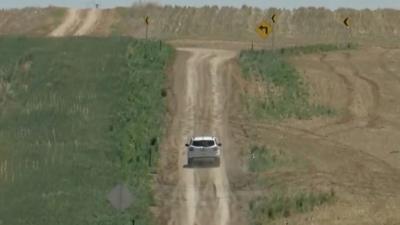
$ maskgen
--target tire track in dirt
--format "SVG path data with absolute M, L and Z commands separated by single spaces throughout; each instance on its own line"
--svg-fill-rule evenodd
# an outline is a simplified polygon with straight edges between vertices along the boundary
M 351 108 L 354 103 L 354 97 L 355 89 L 354 85 L 346 75 L 342 73 L 338 72 L 332 64 L 326 60 L 327 54 L 322 54 L 319 59 L 319 62 L 327 67 L 330 73 L 334 74 L 341 79 L 345 86 L 347 91 L 347 97 L 345 106 L 346 110 L 346 111 L 342 118 L 336 121 L 315 128 L 315 130 L 320 130 L 325 129 L 329 127 L 345 124 L 347 124 L 354 120 L 355 116 L 351 113 Z
M 379 119 L 378 111 L 380 103 L 380 89 L 378 84 L 374 81 L 373 80 L 362 75 L 361 74 L 357 67 L 356 67 L 354 62 L 352 62 L 352 57 L 350 52 L 346 52 L 345 55 L 348 62 L 352 70 L 352 74 L 359 79 L 362 80 L 367 83 L 371 91 L 372 97 L 372 104 L 369 110 L 368 111 L 368 120 L 367 127 L 376 127 L 377 120 Z
M 388 68 L 386 60 L 387 62 L 387 60 L 392 57 L 388 57 L 388 55 L 392 52 L 394 51 L 390 50 L 386 50 L 384 51 L 383 51 L 379 58 L 380 58 L 379 65 L 379 66 L 385 73 L 389 75 L 400 83 L 400 76 L 396 74 Z
M 74 9 L 68 9 L 67 14 L 63 22 L 54 30 L 49 34 L 49 36 L 56 37 L 60 37 L 65 36 L 79 25 L 80 21 L 79 16 L 80 10 Z
M 213 120 L 212 125 L 212 130 L 216 131 L 218 136 L 224 140 L 225 140 L 225 145 L 229 147 L 229 140 L 227 127 L 223 123 L 224 108 L 222 103 L 225 98 L 222 95 L 220 87 L 223 87 L 224 83 L 222 77 L 219 73 L 219 68 L 220 70 L 222 64 L 235 56 L 235 53 L 230 52 L 226 51 L 221 57 L 215 57 L 211 62 L 211 83 L 213 96 L 213 112 L 212 116 Z M 214 178 L 213 180 L 216 188 L 216 196 L 218 203 L 217 220 L 213 221 L 218 221 L 217 225 L 224 225 L 228 224 L 230 216 L 230 210 L 229 208 L 230 204 L 229 197 L 230 193 L 229 184 L 226 171 L 225 165 L 225 161 L 221 160 L 222 162 L 219 168 L 215 169 L 213 174 Z M 222 159 L 225 159 L 223 155 L 225 151 L 222 151 Z
M 292 124 L 257 120 L 252 119 L 248 120 L 238 117 L 233 117 L 230 121 L 232 129 L 243 132 L 235 132 L 235 139 L 239 142 L 258 140 L 268 146 L 282 148 L 299 158 L 304 157 L 304 161 L 311 162 L 308 168 L 301 172 L 295 171 L 263 175 L 272 182 L 289 183 L 291 187 L 327 187 L 331 188 L 341 195 L 345 193 L 355 199 L 362 195 L 372 199 L 390 199 L 395 202 L 399 196 L 399 169 L 395 162 L 387 159 L 392 146 L 385 143 L 395 139 L 383 137 L 392 131 L 391 127 L 385 125 L 382 129 L 370 129 L 385 122 L 389 123 L 398 121 L 398 117 L 394 116 L 395 110 L 388 99 L 399 97 L 399 92 L 395 90 L 398 83 L 391 84 L 395 79 L 384 80 L 386 74 L 377 67 L 378 54 L 367 56 L 356 51 L 349 56 L 343 55 L 347 53 L 333 53 L 331 57 L 322 56 L 320 62 L 325 61 L 326 69 L 317 64 L 313 74 L 324 73 L 337 83 L 329 84 L 328 88 L 339 86 L 344 93 L 337 94 L 329 92 L 322 99 L 328 99 L 336 105 L 345 106 L 349 113 L 350 121 L 344 121 L 340 119 L 327 124 L 323 120 L 307 121 L 293 125 Z M 246 198 L 249 194 L 245 193 L 250 191 L 252 197 L 265 196 L 266 190 L 243 186 L 239 192 Z M 312 128 L 313 123 L 324 126 L 328 126 L 332 129 L 318 130 Z M 318 62 L 314 56 L 311 62 L 306 61 L 305 66 L 311 65 Z M 381 141 L 382 148 L 374 143 L 369 147 L 368 143 L 375 141 Z M 360 128 L 358 132 L 344 133 L 356 128 Z M 369 59 L 373 60 L 374 64 L 365 65 Z M 335 72 L 339 73 L 338 78 L 342 77 L 339 81 L 335 76 Z M 248 131 L 256 135 L 249 138 Z M 316 83 L 324 85 L 326 81 Z M 340 96 L 340 100 L 331 97 Z M 385 121 L 388 117 L 394 121 Z M 337 133 L 341 135 L 331 135 Z M 385 213 L 383 209 L 380 213 Z
M 178 165 L 180 169 L 179 173 L 180 181 L 177 187 L 184 186 L 184 197 L 186 204 L 179 211 L 181 213 L 186 211 L 186 214 L 174 215 L 170 215 L 173 220 L 171 224 L 178 224 L 175 220 L 179 220 L 179 224 L 183 224 L 194 225 L 196 213 L 197 204 L 198 200 L 198 193 L 196 190 L 195 183 L 194 170 L 186 170 L 182 169 L 182 165 L 186 165 L 186 161 L 184 149 L 180 143 L 185 143 L 187 138 L 191 132 L 192 127 L 194 126 L 195 118 L 194 103 L 195 105 L 195 86 L 192 77 L 196 75 L 196 69 L 197 67 L 196 62 L 199 60 L 200 54 L 196 53 L 192 53 L 192 55 L 187 62 L 187 76 L 185 82 L 186 82 L 185 95 L 186 110 L 182 116 L 182 121 L 180 139 L 175 145 L 177 147 L 183 149 L 179 155 Z
M 186 153 L 183 145 L 187 140 L 188 137 L 193 134 L 193 129 L 195 126 L 196 110 L 195 112 L 196 97 L 198 88 L 195 82 L 195 78 L 198 76 L 199 64 L 198 62 L 204 60 L 205 56 L 197 52 L 190 52 L 190 56 L 186 63 L 185 71 L 175 75 L 179 76 L 179 78 L 174 78 L 177 83 L 174 84 L 173 90 L 177 90 L 181 93 L 176 100 L 177 104 L 175 110 L 171 130 L 170 137 L 167 138 L 171 140 L 171 148 L 179 149 L 178 152 L 178 174 L 179 180 L 173 192 L 172 202 L 176 203 L 176 209 L 171 209 L 168 224 L 172 225 L 179 224 L 195 225 L 196 213 L 198 207 L 199 197 L 199 186 L 202 185 L 194 186 L 199 183 L 198 178 L 194 176 L 194 170 L 183 168 L 183 166 L 187 164 Z M 184 98 L 177 99 L 182 96 Z
M 82 20 L 81 17 L 85 10 L 72 9 L 68 9 L 67 14 L 63 22 L 54 30 L 48 36 L 55 37 L 61 37 L 70 35 L 77 36 L 88 35 L 94 28 L 101 15 L 101 10 L 97 9 L 90 9 L 87 13 L 85 19 Z
M 179 156 L 178 163 L 178 181 L 171 198 L 168 202 L 175 202 L 174 208 L 169 210 L 168 225 L 228 225 L 230 217 L 230 192 L 223 153 L 225 148 L 229 149 L 230 143 L 230 139 L 229 130 L 226 126 L 226 119 L 223 113 L 226 99 L 223 86 L 226 82 L 221 74 L 221 69 L 224 64 L 236 55 L 236 52 L 207 49 L 183 48 L 178 50 L 178 54 L 188 54 L 191 56 L 186 60 L 185 71 L 175 71 L 174 78 L 175 82 L 173 89 L 179 90 L 180 96 L 175 93 L 178 101 L 174 113 L 168 138 L 168 142 L 171 148 L 177 148 Z M 215 135 L 221 139 L 224 144 L 221 155 L 221 165 L 217 168 L 183 168 L 186 163 L 186 150 L 183 145 L 191 135 L 199 135 L 204 134 Z
M 283 135 L 287 137 L 289 135 L 296 139 L 297 138 L 308 138 L 311 140 L 310 143 L 318 143 L 323 146 L 328 146 L 333 147 L 338 150 L 329 154 L 336 157 L 343 156 L 348 156 L 352 159 L 358 159 L 354 161 L 360 161 L 366 164 L 370 163 L 376 165 L 380 167 L 384 170 L 388 172 L 386 177 L 392 177 L 392 179 L 399 180 L 398 174 L 400 170 L 393 168 L 390 164 L 374 155 L 349 145 L 328 137 L 324 135 L 316 133 L 306 129 L 297 128 L 289 126 L 281 125 L 276 125 L 254 122 L 240 122 L 236 120 L 230 120 L 231 125 L 237 129 L 256 130 L 263 131 L 261 130 L 272 131 L 278 135 Z
M 83 23 L 82 24 L 75 33 L 74 35 L 76 36 L 80 36 L 89 34 L 94 28 L 97 22 L 101 15 L 101 10 L 95 9 L 90 9 Z
M 328 123 L 321 126 L 315 128 L 316 131 L 321 131 L 328 128 L 332 127 L 336 127 L 340 125 L 347 125 L 347 127 L 328 132 L 324 135 L 331 135 L 365 127 L 373 128 L 377 126 L 377 122 L 380 118 L 378 112 L 380 101 L 380 89 L 378 84 L 374 81 L 362 75 L 359 70 L 355 67 L 349 52 L 343 53 L 351 71 L 351 75 L 360 80 L 366 82 L 368 86 L 371 91 L 372 98 L 371 105 L 367 110 L 367 125 L 359 125 L 349 126 L 353 121 L 358 120 L 357 116 L 351 112 L 351 107 L 352 109 L 354 105 L 355 91 L 355 85 L 348 77 L 348 75 L 338 72 L 332 64 L 326 60 L 327 55 L 325 53 L 321 56 L 319 61 L 326 66 L 329 70 L 329 72 L 333 73 L 338 76 L 342 80 L 345 85 L 348 92 L 348 97 L 346 101 L 346 112 L 344 116 L 340 119 L 331 123 Z

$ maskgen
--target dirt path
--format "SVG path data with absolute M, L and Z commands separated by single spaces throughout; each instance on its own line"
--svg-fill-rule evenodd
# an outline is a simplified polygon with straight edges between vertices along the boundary
M 227 62 L 237 54 L 235 52 L 221 50 L 186 48 L 179 48 L 178 54 L 173 73 L 172 92 L 175 99 L 174 112 L 170 113 L 172 117 L 165 145 L 163 147 L 167 152 L 179 155 L 176 167 L 177 171 L 175 183 L 171 184 L 172 193 L 170 198 L 161 199 L 169 204 L 163 209 L 169 225 L 223 225 L 232 224 L 230 221 L 232 204 L 226 166 L 225 154 L 227 154 L 233 144 L 230 135 L 224 107 L 229 87 L 225 71 Z M 215 135 L 220 138 L 223 143 L 221 166 L 217 168 L 185 168 L 187 161 L 184 144 L 191 135 Z M 163 171 L 165 174 L 172 171 Z
M 53 31 L 48 35 L 54 37 L 59 37 L 67 35 L 70 31 L 74 29 L 74 27 L 78 26 L 79 24 L 79 10 L 75 9 L 68 9 L 67 15 L 66 16 L 62 24 L 61 24 Z
M 54 37 L 59 37 L 71 35 L 78 36 L 87 35 L 91 33 L 95 26 L 101 15 L 101 10 L 95 9 L 91 9 L 87 12 L 84 10 L 73 9 L 69 9 L 63 23 L 59 25 L 56 29 L 48 35 Z
M 76 31 L 74 35 L 76 36 L 80 36 L 89 34 L 94 28 L 101 15 L 101 10 L 95 9 L 90 9 L 84 21 L 77 31 Z

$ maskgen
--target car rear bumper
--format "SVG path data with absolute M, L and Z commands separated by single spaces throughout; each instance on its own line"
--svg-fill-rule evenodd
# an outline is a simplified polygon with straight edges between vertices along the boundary
M 220 156 L 220 155 L 219 151 L 215 152 L 205 152 L 191 151 L 193 152 L 188 152 L 188 158 L 219 158 Z

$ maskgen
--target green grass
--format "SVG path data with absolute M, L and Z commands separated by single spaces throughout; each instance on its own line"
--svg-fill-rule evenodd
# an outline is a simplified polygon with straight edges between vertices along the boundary
M 248 164 L 249 170 L 249 171 L 254 172 L 263 172 L 273 168 L 284 163 L 287 159 L 283 152 L 281 151 L 274 151 L 264 146 L 262 146 L 255 145 L 251 147 Z
M 285 195 L 278 193 L 273 193 L 271 197 L 267 197 L 259 198 L 250 202 L 249 205 L 250 216 L 249 220 L 252 225 L 263 225 L 268 224 L 275 219 L 284 217 L 288 217 L 294 214 L 310 212 L 316 207 L 334 201 L 335 197 L 335 191 L 330 192 L 308 193 L 302 192 L 292 195 Z
M 165 103 L 162 94 L 165 79 L 164 69 L 172 52 L 172 48 L 166 47 L 159 51 L 157 42 L 147 42 L 124 38 L 65 38 L 59 39 L 2 37 L 0 43 L 0 150 L 0 224 L 29 225 L 120 224 L 131 224 L 131 219 L 136 218 L 136 225 L 152 224 L 149 208 L 153 203 L 150 185 L 151 180 L 150 175 L 152 168 L 149 164 L 150 151 L 152 151 L 153 166 L 157 159 L 158 144 L 162 132 Z M 121 181 L 125 182 L 135 197 L 134 205 L 124 212 L 119 212 L 111 207 L 106 198 L 110 190 Z
M 334 51 L 346 49 L 353 49 L 357 48 L 357 44 L 353 43 L 350 43 L 346 45 L 321 44 L 319 44 L 304 46 L 297 46 L 279 49 L 279 54 L 284 55 L 292 56 L 295 55 L 304 54 L 308 54 L 322 52 Z
M 264 86 L 267 92 L 267 96 L 252 96 L 248 95 L 244 96 L 245 101 L 248 111 L 258 118 L 277 119 L 293 118 L 302 119 L 309 119 L 315 116 L 327 116 L 336 114 L 334 110 L 326 106 L 310 102 L 308 87 L 299 73 L 294 67 L 287 62 L 287 57 L 298 54 L 303 54 L 315 52 L 338 50 L 343 48 L 333 45 L 313 45 L 315 46 L 296 47 L 281 49 L 277 51 L 251 51 L 249 50 L 241 52 L 239 61 L 242 68 L 242 73 L 245 78 L 252 81 L 259 80 L 265 84 Z

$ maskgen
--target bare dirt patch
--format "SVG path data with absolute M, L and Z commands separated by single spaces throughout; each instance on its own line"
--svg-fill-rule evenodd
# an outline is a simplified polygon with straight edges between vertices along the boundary
M 398 49 L 386 49 L 376 47 L 356 50 L 298 56 L 291 60 L 309 84 L 313 93 L 312 101 L 329 105 L 341 112 L 334 118 L 319 118 L 303 121 L 292 119 L 279 122 L 265 122 L 255 121 L 250 118 L 244 123 L 243 118 L 233 119 L 235 139 L 242 139 L 246 142 L 264 145 L 272 149 L 278 149 L 295 158 L 299 165 L 289 164 L 261 175 L 263 185 L 245 184 L 256 196 L 269 196 L 272 189 L 277 186 L 289 193 L 301 190 L 321 191 L 334 190 L 337 197 L 335 203 L 315 208 L 312 212 L 292 215 L 288 218 L 276 219 L 271 224 L 356 224 L 396 224 L 400 219 L 400 209 L 396 204 L 400 199 L 400 157 L 392 152 L 398 151 L 399 141 L 399 109 L 397 100 L 400 96 L 398 74 L 399 66 L 395 63 L 400 55 Z

